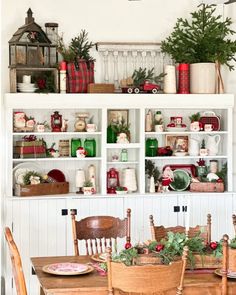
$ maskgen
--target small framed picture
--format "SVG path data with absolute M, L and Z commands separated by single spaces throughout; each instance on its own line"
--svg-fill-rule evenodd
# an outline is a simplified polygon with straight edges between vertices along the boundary
M 188 136 L 180 136 L 166 135 L 166 146 L 170 146 L 173 151 L 176 152 L 176 151 L 181 152 L 188 152 Z
M 117 109 L 115 110 L 108 110 L 108 114 L 107 116 L 108 120 L 108 124 L 115 123 L 121 123 L 122 119 L 126 125 L 129 121 L 129 110 L 125 109 Z

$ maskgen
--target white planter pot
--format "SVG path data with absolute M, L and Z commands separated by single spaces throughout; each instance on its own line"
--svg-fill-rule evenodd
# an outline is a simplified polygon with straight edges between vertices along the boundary
M 195 63 L 190 65 L 190 92 L 194 94 L 213 94 L 215 93 L 216 85 L 216 74 L 215 63 Z

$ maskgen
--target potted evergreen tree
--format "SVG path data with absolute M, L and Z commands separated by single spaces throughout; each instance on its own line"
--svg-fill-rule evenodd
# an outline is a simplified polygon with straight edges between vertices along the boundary
M 219 84 L 223 90 L 223 82 L 220 71 L 220 65 L 226 65 L 232 71 L 234 68 L 229 61 L 236 60 L 234 56 L 236 52 L 236 41 L 231 41 L 228 37 L 236 32 L 230 29 L 232 22 L 230 18 L 223 20 L 221 15 L 215 16 L 215 5 L 200 4 L 197 11 L 191 13 L 192 19 L 190 20 L 179 18 L 170 36 L 162 42 L 161 46 L 162 52 L 169 54 L 177 63 L 190 63 L 190 93 L 215 93 L 216 86 L 215 81 L 216 73 L 218 78 L 218 92 L 220 92 Z

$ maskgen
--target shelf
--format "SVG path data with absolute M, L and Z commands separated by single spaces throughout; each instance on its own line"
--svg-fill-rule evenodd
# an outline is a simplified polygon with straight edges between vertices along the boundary
M 125 162 L 121 161 L 123 162 L 119 161 L 110 161 L 112 162 L 107 162 L 108 165 L 122 165 L 135 164 L 139 164 L 139 162 L 137 161 L 129 161 Z
M 103 133 L 101 132 L 13 132 L 13 136 L 18 136 L 33 135 L 37 136 L 50 135 L 70 135 L 68 136 L 74 135 L 78 136 L 79 135 L 100 135 Z
M 87 157 L 83 158 L 71 157 L 59 157 L 57 158 L 36 158 L 20 159 L 14 159 L 11 161 L 15 162 L 19 162 L 38 161 L 95 161 L 103 159 L 100 157 Z
M 187 159 L 197 159 L 201 158 L 206 159 L 210 159 L 214 158 L 214 159 L 218 158 L 219 159 L 226 159 L 229 157 L 225 155 L 213 156 L 203 156 L 197 155 L 199 156 L 183 156 L 179 157 L 175 156 L 162 156 L 150 157 L 146 157 L 144 158 L 150 160 L 154 159 L 152 160 L 159 159 L 163 160 L 167 159 L 170 160 Z
M 116 143 L 112 144 L 106 144 L 106 148 L 117 149 L 123 149 L 121 148 L 129 149 L 136 148 L 140 148 L 141 144 L 140 146 L 140 143 L 135 143 L 121 144 Z
M 162 132 L 145 132 L 145 135 L 165 135 L 169 134 L 186 135 L 190 135 L 188 134 L 195 135 L 206 135 L 211 134 L 209 135 L 214 134 L 228 134 L 228 131 L 215 131 L 207 132 L 203 131 L 199 132 L 187 131 L 175 132 L 171 132 L 166 131 Z

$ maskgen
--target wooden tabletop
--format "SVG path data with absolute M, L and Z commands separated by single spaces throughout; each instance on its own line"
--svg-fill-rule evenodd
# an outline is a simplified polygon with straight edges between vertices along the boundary
M 61 257 L 39 257 L 31 258 L 32 263 L 42 289 L 40 294 L 51 295 L 75 295 L 79 294 L 90 295 L 94 294 L 101 295 L 107 295 L 107 276 L 102 276 L 95 270 L 88 274 L 72 276 L 60 276 L 47 274 L 42 271 L 42 267 L 48 264 L 63 262 L 86 263 L 92 262 L 89 256 L 65 256 Z M 185 274 L 184 289 L 184 295 L 201 295 L 205 294 L 212 295 L 221 295 L 221 278 L 213 273 L 204 273 L 188 272 Z M 236 295 L 236 280 L 230 279 L 229 278 L 228 283 L 229 290 L 228 295 Z

